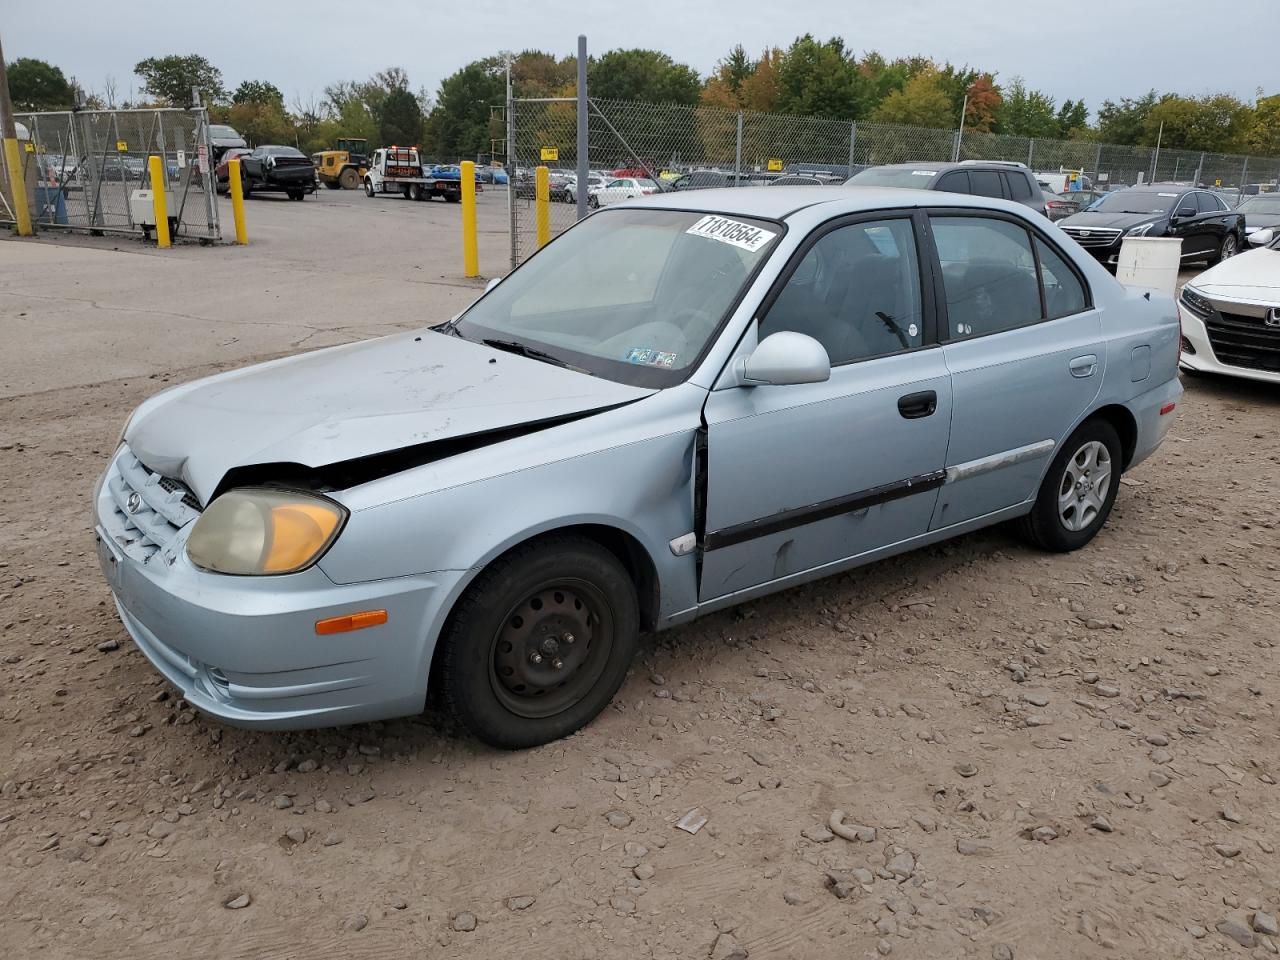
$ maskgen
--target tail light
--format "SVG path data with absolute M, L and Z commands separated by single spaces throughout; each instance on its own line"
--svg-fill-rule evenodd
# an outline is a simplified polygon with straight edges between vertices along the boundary
M 657 192 L 653 189 L 642 189 L 642 195 L 651 195 Z

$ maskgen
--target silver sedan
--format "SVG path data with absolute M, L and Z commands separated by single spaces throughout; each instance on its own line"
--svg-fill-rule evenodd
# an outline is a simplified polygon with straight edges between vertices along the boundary
M 663 630 L 714 610 L 1003 521 L 1016 521 L 1030 541 L 1052 552 L 1085 546 L 1107 521 L 1124 473 L 1152 453 L 1169 429 L 1179 397 L 1177 312 L 1166 295 L 1126 289 L 1046 219 L 1018 204 L 971 196 L 905 190 L 798 188 L 680 193 L 608 207 L 570 229 L 454 319 L 419 331 L 286 358 L 174 387 L 134 411 L 94 495 L 100 560 L 125 627 L 149 659 L 196 707 L 234 724 L 281 729 L 339 724 L 418 713 L 431 682 L 475 735 L 498 747 L 527 747 L 573 733 L 606 706 L 624 679 L 641 631 Z

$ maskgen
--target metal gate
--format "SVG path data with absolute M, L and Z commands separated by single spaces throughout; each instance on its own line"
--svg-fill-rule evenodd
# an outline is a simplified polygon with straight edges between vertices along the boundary
M 136 191 L 153 189 L 148 162 L 151 155 L 162 157 L 171 236 L 212 242 L 220 239 L 213 157 L 205 109 L 159 108 L 155 109 L 22 113 L 15 118 L 29 131 L 30 140 L 23 144 L 23 171 L 33 223 L 38 227 L 136 234 L 150 233 L 152 226 L 147 222 L 151 201 L 134 196 Z

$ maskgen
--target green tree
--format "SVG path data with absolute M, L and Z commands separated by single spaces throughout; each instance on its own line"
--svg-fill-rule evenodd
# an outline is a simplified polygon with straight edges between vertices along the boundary
M 233 104 L 228 108 L 214 108 L 211 112 L 211 117 L 231 125 L 253 146 L 268 144 L 292 145 L 298 142 L 298 131 L 295 123 L 279 103 L 242 102 Z
M 216 103 L 227 99 L 220 71 L 201 55 L 192 54 L 148 58 L 136 63 L 134 73 L 143 80 L 146 94 L 164 103 L 177 106 L 191 105 L 192 87 L 198 88 L 206 99 Z
M 902 90 L 893 91 L 875 110 L 871 118 L 877 122 L 937 128 L 946 128 L 956 126 L 958 121 L 958 107 L 954 109 L 940 72 L 935 69 L 918 74 L 906 83 Z
M 698 73 L 686 65 L 677 63 L 668 55 L 659 51 L 640 49 L 618 49 L 606 53 L 588 64 L 588 88 L 593 98 L 624 100 L 691 105 L 697 103 L 702 85 Z
M 281 91 L 274 85 L 265 81 L 246 80 L 241 82 L 233 93 L 231 99 L 234 104 L 274 104 L 283 109 L 284 97 Z
M 1252 122 L 1246 137 L 1246 146 L 1249 151 L 1271 157 L 1280 156 L 1280 94 L 1267 97 L 1258 97 L 1254 108 Z
M 1004 88 L 1002 105 L 999 115 L 998 132 L 1009 135 L 1040 138 L 1053 138 L 1059 136 L 1060 127 L 1054 99 L 1041 91 L 1027 88 L 1022 77 L 1015 75 Z
M 1057 136 L 1061 138 L 1077 138 L 1087 129 L 1089 112 L 1083 100 L 1074 100 L 1068 99 L 1063 102 L 1058 111 L 1056 119 L 1058 128 Z
M 1227 152 L 1243 149 L 1253 121 L 1251 108 L 1230 94 L 1211 94 L 1196 98 L 1167 95 L 1151 108 L 1143 122 L 1143 143 L 1151 146 L 1158 141 L 1165 147 L 1173 149 L 1192 149 Z
M 64 75 L 60 68 L 44 61 L 31 58 L 19 58 L 7 65 L 7 70 L 11 100 L 15 109 L 21 111 L 60 110 L 69 109 L 75 105 L 75 86 Z
M 805 116 L 817 116 L 848 120 L 859 120 L 867 114 L 871 100 L 871 82 L 857 69 L 855 59 L 846 49 L 842 38 L 834 37 L 826 41 L 817 41 L 810 33 L 796 39 L 775 64 L 778 92 L 776 107 L 780 112 Z
M 576 58 L 568 56 L 558 59 L 552 54 L 535 50 L 525 50 L 512 59 L 512 81 L 516 96 L 534 98 L 539 97 L 572 96 L 576 88 Z
M 379 116 L 379 131 L 381 143 L 385 145 L 419 145 L 422 137 L 423 120 L 417 99 L 408 89 L 400 88 L 391 91 L 382 101 Z
M 1110 100 L 1105 100 L 1098 112 L 1098 137 L 1102 142 L 1126 145 L 1136 145 L 1142 142 L 1144 133 L 1143 126 L 1148 115 L 1159 99 L 1154 89 L 1139 98 L 1123 98 L 1117 103 Z
M 502 135 L 491 127 L 491 106 L 504 103 L 505 97 L 505 63 L 495 57 L 472 62 L 442 81 L 436 99 L 436 105 L 427 119 L 423 139 L 428 152 L 443 160 L 489 152 L 493 137 Z

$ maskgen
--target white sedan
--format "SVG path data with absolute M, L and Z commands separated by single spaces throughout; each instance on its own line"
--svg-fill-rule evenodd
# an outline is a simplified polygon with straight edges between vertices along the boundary
M 609 181 L 599 188 L 589 189 L 589 206 L 598 207 L 659 193 L 660 188 L 654 180 L 646 178 L 617 178 Z
M 1224 374 L 1280 385 L 1280 230 L 1265 228 L 1250 234 L 1249 241 L 1256 249 L 1226 260 L 1185 284 L 1178 303 L 1182 329 L 1181 368 L 1188 371 Z

